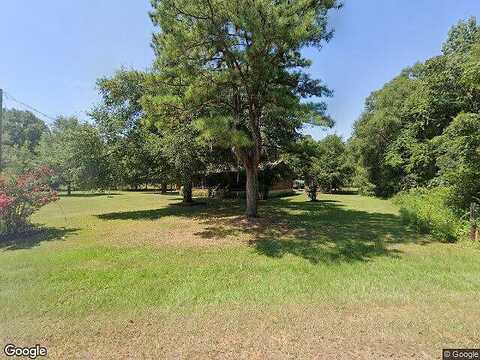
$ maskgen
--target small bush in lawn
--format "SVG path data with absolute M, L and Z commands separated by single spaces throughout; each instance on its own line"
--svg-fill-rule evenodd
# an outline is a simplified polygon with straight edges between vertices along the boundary
M 415 226 L 418 231 L 430 234 L 437 238 L 451 242 L 458 240 L 465 235 L 466 227 L 466 222 L 460 219 L 454 211 L 447 206 L 452 191 L 446 187 L 438 187 L 431 189 L 419 188 L 400 193 L 394 198 L 394 202 L 400 207 L 400 214 L 404 222 Z
M 20 176 L 7 179 L 0 178 L 0 236 L 27 231 L 30 227 L 30 218 L 32 214 L 43 206 L 58 199 L 57 193 L 50 187 L 49 182 L 53 174 L 48 167 L 41 167 L 35 170 L 27 172 Z

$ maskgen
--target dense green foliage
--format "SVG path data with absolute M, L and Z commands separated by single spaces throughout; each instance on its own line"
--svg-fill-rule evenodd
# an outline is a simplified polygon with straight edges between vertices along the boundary
M 15 109 L 4 109 L 3 113 L 2 142 L 2 149 L 4 153 L 2 161 L 3 168 L 9 173 L 13 175 L 20 175 L 26 171 L 31 170 L 35 167 L 35 160 L 37 153 L 36 147 L 39 143 L 42 136 L 48 133 L 49 130 L 46 124 L 32 113 L 28 111 L 23 111 Z
M 292 168 L 297 178 L 303 180 L 303 184 L 311 201 L 317 200 L 316 199 L 318 188 L 318 183 L 315 176 L 314 167 L 318 154 L 318 143 L 310 136 L 305 136 L 300 139 L 291 145 L 289 152 L 285 154 L 285 158 Z
M 452 188 L 452 193 L 451 204 L 458 209 L 466 209 L 472 201 L 480 201 L 480 114 L 468 114 L 462 113 L 454 119 L 441 136 L 435 139 L 438 151 L 437 164 L 439 168 L 439 180 Z
M 109 78 L 102 78 L 97 81 L 97 87 L 103 100 L 89 113 L 95 122 L 101 137 L 107 147 L 111 172 L 114 179 L 114 186 L 127 186 L 136 190 L 141 184 L 164 184 L 174 181 L 173 170 L 162 145 L 160 134 L 144 124 L 145 113 L 140 102 L 141 97 L 147 95 L 147 73 L 133 70 L 126 70 L 122 69 Z
M 420 186 L 430 186 L 446 181 L 452 185 L 460 185 L 461 180 L 455 181 L 451 175 L 452 167 L 444 160 L 463 146 L 469 147 L 471 153 L 475 152 L 475 139 L 467 140 L 459 128 L 466 127 L 474 131 L 480 110 L 480 90 L 478 84 L 480 29 L 473 18 L 453 27 L 443 48 L 443 54 L 404 70 L 400 75 L 385 85 L 382 89 L 371 94 L 366 102 L 365 111 L 355 125 L 351 143 L 353 152 L 365 176 L 364 180 L 358 179 L 362 186 L 372 188 L 377 195 L 389 196 L 399 191 Z M 470 201 L 473 195 L 478 194 L 478 185 L 469 188 L 471 193 L 463 198 L 464 203 Z M 469 159 L 467 167 L 474 168 L 475 159 Z M 465 175 L 478 184 L 479 178 Z
M 278 182 L 284 182 L 293 180 L 294 176 L 293 169 L 284 161 L 278 161 L 276 162 L 271 162 L 260 164 L 258 176 L 259 190 L 259 194 L 260 198 L 264 200 L 268 199 L 270 191 L 274 184 Z
M 314 173 L 320 189 L 325 192 L 335 192 L 348 185 L 350 181 L 353 171 L 353 169 L 348 156 L 346 146 L 342 139 L 336 135 L 329 135 L 318 142 L 318 153 L 314 163 Z
M 417 231 L 430 234 L 437 239 L 442 239 L 446 241 L 452 242 L 457 240 L 466 234 L 466 222 L 458 217 L 458 215 L 450 208 L 449 203 L 452 195 L 450 189 L 446 187 L 431 188 L 433 189 L 418 188 L 403 192 L 394 197 L 394 201 L 400 208 L 400 214 L 404 222 L 414 226 Z
M 3 135 L 2 140 L 5 146 L 12 146 L 21 147 L 25 145 L 32 151 L 39 142 L 42 135 L 48 131 L 46 124 L 32 113 L 28 111 L 23 111 L 15 109 L 5 109 L 3 115 Z
M 6 155 L 4 165 L 6 178 L 17 177 L 29 172 L 34 171 L 40 166 L 47 165 L 53 172 L 53 184 L 57 187 L 65 185 L 69 190 L 73 187 L 86 189 L 105 188 L 112 184 L 112 175 L 105 145 L 96 127 L 90 124 L 81 122 L 75 118 L 59 117 L 49 128 L 45 122 L 29 112 L 13 109 L 5 111 L 4 140 L 3 149 Z
M 297 178 L 303 180 L 306 187 L 307 194 L 311 200 L 316 200 L 318 189 L 327 192 L 334 192 L 349 184 L 352 178 L 354 170 L 351 161 L 351 156 L 348 154 L 346 145 L 340 137 L 336 135 L 329 135 L 319 141 L 315 141 L 312 137 L 306 136 L 290 146 L 289 150 L 284 157 L 293 169 Z
M 220 157 L 216 156 L 200 141 L 198 131 L 189 119 L 171 111 L 166 107 L 159 107 L 154 99 L 165 92 L 165 85 L 158 81 L 158 74 L 153 72 L 142 72 L 131 70 L 120 70 L 113 77 L 100 79 L 97 83 L 103 101 L 90 112 L 109 151 L 111 170 L 118 186 L 127 186 L 136 189 L 143 184 L 161 184 L 164 192 L 168 183 L 175 183 L 182 186 L 185 202 L 192 202 L 192 182 L 194 176 L 206 171 L 207 164 L 215 164 Z
M 432 211 L 429 201 L 430 191 L 433 199 L 440 199 L 434 194 L 450 194 L 438 201 L 438 220 L 444 215 L 446 223 L 453 224 L 453 213 L 458 218 L 464 215 L 472 201 L 480 201 L 480 27 L 472 17 L 467 21 L 460 22 L 451 29 L 441 55 L 408 68 L 378 91 L 372 93 L 367 100 L 364 113 L 354 126 L 354 133 L 350 142 L 351 150 L 357 163 L 356 184 L 364 194 L 371 192 L 381 196 L 390 196 L 401 191 L 424 187 L 433 188 L 437 186 L 447 187 L 448 191 L 440 189 L 425 190 L 429 195 L 421 196 L 416 191 L 402 195 L 402 203 L 415 225 L 429 223 L 421 228 L 430 228 L 433 233 L 457 238 L 456 226 L 448 225 L 429 217 Z
M 60 117 L 54 123 L 49 134 L 43 137 L 38 147 L 39 156 L 37 162 L 43 165 L 48 165 L 56 173 L 56 180 L 58 185 L 67 185 L 69 193 L 72 187 L 89 189 L 104 188 L 111 184 L 111 179 L 108 160 L 105 147 L 95 127 L 87 123 L 81 123 L 77 118 L 66 118 Z

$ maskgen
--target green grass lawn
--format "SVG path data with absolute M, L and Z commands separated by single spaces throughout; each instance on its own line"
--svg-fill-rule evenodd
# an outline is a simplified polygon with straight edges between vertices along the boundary
M 48 347 L 51 358 L 111 359 L 128 358 L 260 358 L 415 358 L 438 359 L 443 347 L 478 347 L 480 338 L 480 264 L 478 247 L 467 243 L 448 244 L 414 233 L 401 223 L 396 209 L 389 201 L 352 195 L 321 195 L 317 203 L 309 203 L 303 195 L 261 202 L 260 219 L 248 224 L 242 217 L 242 207 L 235 201 L 215 201 L 199 199 L 202 203 L 188 207 L 178 206 L 179 196 L 150 193 L 115 193 L 111 194 L 74 194 L 44 208 L 33 219 L 46 229 L 34 236 L 0 242 L 0 342 L 21 345 L 41 344 Z

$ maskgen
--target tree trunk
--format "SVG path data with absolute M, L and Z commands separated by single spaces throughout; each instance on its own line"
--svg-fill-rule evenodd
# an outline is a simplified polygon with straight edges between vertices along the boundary
M 167 192 L 167 183 L 162 183 L 161 186 L 161 192 L 162 194 L 166 194 Z
M 471 225 L 470 232 L 470 238 L 472 241 L 476 241 L 477 239 L 477 233 L 478 235 L 477 229 L 475 225 Z
M 269 194 L 269 187 L 265 185 L 263 185 L 263 186 L 259 184 L 259 191 L 260 199 L 263 200 L 268 200 Z
M 471 203 L 470 208 L 470 237 L 472 241 L 476 241 L 477 239 L 477 231 L 478 233 L 477 226 L 477 204 L 475 203 Z
M 307 191 L 308 196 L 310 199 L 310 201 L 317 201 L 317 193 L 318 187 L 316 184 L 312 183 L 309 186 L 308 184 Z
M 71 194 L 71 183 L 69 183 L 71 182 L 67 183 L 67 195 L 70 196 Z
M 249 218 L 253 218 L 257 217 L 258 190 L 257 167 L 254 165 L 249 167 L 245 166 L 246 172 L 246 216 Z
M 263 198 L 264 200 L 268 200 L 269 198 L 269 194 L 270 190 L 269 187 L 266 187 L 264 190 L 264 194 Z
M 192 182 L 193 181 L 189 180 L 185 182 L 183 186 L 183 203 L 191 203 L 193 202 L 192 193 Z

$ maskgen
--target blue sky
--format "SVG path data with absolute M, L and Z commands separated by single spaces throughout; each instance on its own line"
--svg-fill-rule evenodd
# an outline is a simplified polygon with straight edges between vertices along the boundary
M 87 120 L 85 113 L 98 100 L 95 85 L 96 78 L 111 74 L 120 67 L 144 69 L 150 65 L 153 59 L 150 41 L 153 28 L 148 17 L 149 0 L 54 0 L 42 1 L 20 0 L 4 0 L 0 12 L 1 56 L 0 69 L 0 86 L 16 98 L 54 117 L 58 115 L 75 115 Z M 480 0 L 344 0 L 345 8 L 331 14 L 331 25 L 335 30 L 335 37 L 320 51 L 309 49 L 304 52 L 313 60 L 312 75 L 322 79 L 335 91 L 334 97 L 328 100 L 329 112 L 336 121 L 336 127 L 328 132 L 348 137 L 353 123 L 361 113 L 366 96 L 395 76 L 405 67 L 440 53 L 441 45 L 446 38 L 449 28 L 460 20 L 475 15 L 480 21 Z M 316 137 L 320 137 L 326 133 L 314 128 L 307 131 Z M 4 106 L 22 108 L 7 98 Z

